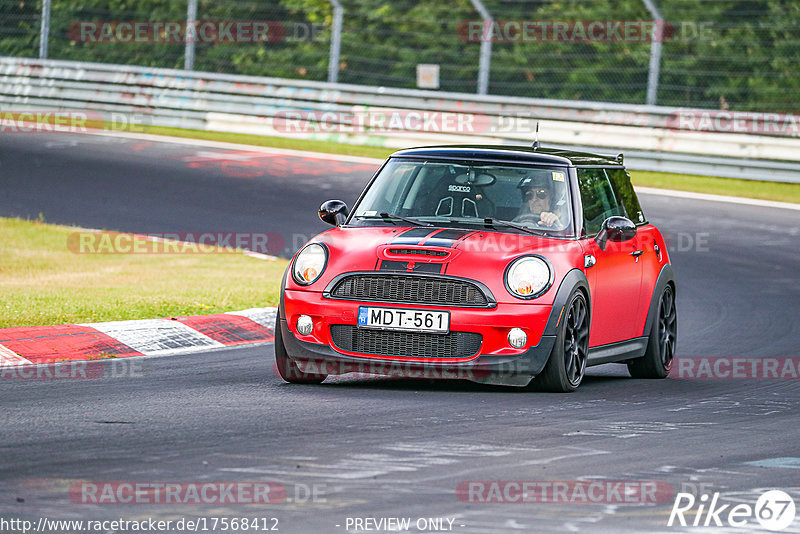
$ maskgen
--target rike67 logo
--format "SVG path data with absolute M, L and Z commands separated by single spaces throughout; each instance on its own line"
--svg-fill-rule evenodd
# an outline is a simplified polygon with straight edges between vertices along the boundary
M 668 520 L 667 526 L 721 527 L 725 526 L 752 529 L 756 522 L 763 528 L 773 531 L 781 531 L 791 525 L 795 517 L 795 503 L 791 496 L 780 490 L 770 490 L 761 494 L 754 505 L 743 503 L 720 504 L 720 495 L 717 491 L 711 496 L 704 494 L 697 498 L 691 493 L 678 493 Z

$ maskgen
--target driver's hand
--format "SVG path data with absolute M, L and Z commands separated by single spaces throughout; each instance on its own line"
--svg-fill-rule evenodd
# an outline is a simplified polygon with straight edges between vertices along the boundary
M 540 215 L 540 220 L 538 224 L 545 226 L 551 227 L 559 221 L 558 216 L 551 212 L 542 212 Z

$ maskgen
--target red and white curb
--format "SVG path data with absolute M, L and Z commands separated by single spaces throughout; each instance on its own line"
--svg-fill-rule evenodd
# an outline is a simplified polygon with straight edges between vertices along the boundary
M 241 345 L 274 342 L 274 327 L 277 308 L 257 308 L 217 314 L 155 319 L 108 322 L 53 326 L 19 327 L 0 329 L 0 366 L 11 366 L 137 356 L 160 356 L 190 353 Z

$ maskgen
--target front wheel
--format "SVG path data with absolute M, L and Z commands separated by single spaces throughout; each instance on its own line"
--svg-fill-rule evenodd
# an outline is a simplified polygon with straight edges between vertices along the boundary
M 534 379 L 533 385 L 535 389 L 557 392 L 571 392 L 576 390 L 584 377 L 587 362 L 589 335 L 589 316 L 587 303 L 584 294 L 576 289 L 568 302 L 565 314 L 559 327 L 555 345 L 546 365 L 541 374 Z
M 277 313 L 274 337 L 275 359 L 278 373 L 283 380 L 290 383 L 301 384 L 318 384 L 322 382 L 327 378 L 327 374 L 311 373 L 303 372 L 298 366 L 296 362 L 289 357 L 282 339 L 282 333 L 280 319 L 280 314 Z
M 655 319 L 650 332 L 647 348 L 643 357 L 635 359 L 628 364 L 628 369 L 631 376 L 637 378 L 665 378 L 669 373 L 675 353 L 675 346 L 677 338 L 677 318 L 675 302 L 675 291 L 671 285 L 667 285 L 660 298 Z

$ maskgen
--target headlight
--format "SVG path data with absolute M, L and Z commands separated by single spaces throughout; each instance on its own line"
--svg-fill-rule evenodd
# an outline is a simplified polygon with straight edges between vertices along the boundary
M 544 258 L 537 256 L 527 256 L 516 259 L 512 262 L 506 270 L 505 283 L 508 290 L 513 296 L 523 299 L 531 299 L 539 296 L 545 292 L 552 284 L 553 278 L 552 270 L 548 262 Z
M 300 285 L 309 285 L 316 281 L 322 274 L 326 266 L 327 260 L 327 249 L 323 246 L 316 243 L 309 244 L 299 253 L 295 259 L 292 271 L 293 280 Z

